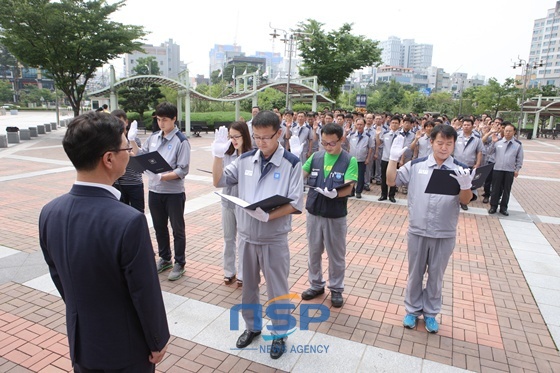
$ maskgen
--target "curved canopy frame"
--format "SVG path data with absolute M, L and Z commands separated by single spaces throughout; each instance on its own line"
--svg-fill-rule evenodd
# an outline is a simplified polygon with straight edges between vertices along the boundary
M 276 89 L 286 94 L 288 84 L 284 82 L 280 82 L 268 83 L 257 86 L 258 75 L 254 73 L 242 75 L 235 78 L 235 92 L 225 97 L 220 98 L 210 97 L 195 91 L 190 88 L 188 70 L 183 71 L 180 75 L 178 80 L 174 80 L 166 77 L 151 75 L 140 75 L 126 78 L 117 82 L 115 78 L 113 65 L 111 67 L 111 78 L 110 85 L 100 90 L 87 93 L 91 97 L 110 97 L 111 108 L 118 108 L 116 92 L 120 88 L 138 83 L 149 84 L 156 84 L 169 87 L 175 90 L 179 93 L 177 100 L 178 116 L 182 118 L 182 97 L 185 101 L 185 130 L 188 137 L 191 133 L 190 108 L 190 102 L 191 98 L 195 98 L 209 101 L 220 102 L 234 102 L 236 109 L 236 118 L 240 117 L 240 100 L 253 99 L 253 106 L 258 106 L 257 97 L 258 93 L 268 88 Z M 288 97 L 300 101 L 312 103 L 312 110 L 317 111 L 317 102 L 326 103 L 334 103 L 334 101 L 326 97 L 318 92 L 318 86 L 316 77 L 295 79 L 289 83 L 289 92 Z M 251 86 L 247 84 L 250 77 L 252 77 L 255 83 Z M 243 91 L 240 90 L 241 82 L 245 88 Z M 311 81 L 311 86 L 307 83 Z

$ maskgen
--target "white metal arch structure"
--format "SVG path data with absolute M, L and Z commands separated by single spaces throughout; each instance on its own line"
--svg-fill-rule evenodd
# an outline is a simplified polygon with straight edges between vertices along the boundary
M 178 92 L 177 102 L 178 118 L 182 118 L 182 99 L 184 96 L 185 108 L 185 131 L 187 136 L 191 136 L 190 105 L 191 96 L 199 99 L 218 102 L 235 102 L 235 117 L 239 119 L 240 113 L 240 101 L 249 98 L 253 99 L 253 106 L 257 106 L 257 93 L 268 88 L 273 88 L 286 93 L 287 84 L 284 82 L 278 82 L 263 84 L 257 87 L 258 73 L 252 73 L 239 76 L 235 78 L 235 92 L 225 97 L 220 98 L 216 98 L 204 95 L 190 88 L 188 70 L 186 70 L 179 74 L 179 81 L 160 76 L 150 75 L 140 75 L 127 78 L 116 82 L 114 69 L 111 65 L 110 85 L 100 90 L 87 93 L 91 97 L 105 97 L 109 96 L 112 109 L 118 107 L 116 92 L 119 88 L 138 83 L 150 83 L 170 87 Z M 298 101 L 311 102 L 313 111 L 317 111 L 317 102 L 330 103 L 334 103 L 334 101 L 324 96 L 318 92 L 318 85 L 316 77 L 294 79 L 290 83 L 290 88 L 289 97 L 298 99 Z M 251 85 L 247 84 L 250 77 L 255 82 Z M 246 87 L 241 90 L 241 86 Z

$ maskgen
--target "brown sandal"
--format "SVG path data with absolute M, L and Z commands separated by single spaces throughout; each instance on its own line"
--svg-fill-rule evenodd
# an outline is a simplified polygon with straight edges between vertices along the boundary
M 230 277 L 224 276 L 224 282 L 226 285 L 230 285 L 231 284 L 235 281 L 236 277 L 236 275 L 234 275 Z

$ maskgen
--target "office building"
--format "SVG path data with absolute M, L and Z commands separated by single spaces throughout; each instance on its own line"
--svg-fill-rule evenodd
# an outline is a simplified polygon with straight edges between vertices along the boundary
M 419 44 L 415 43 L 414 39 L 404 39 L 401 41 L 398 37 L 392 36 L 386 40 L 380 42 L 380 48 L 382 48 L 381 58 L 384 65 L 408 68 L 418 69 L 430 67 L 432 63 L 433 45 L 429 44 Z
M 559 36 L 560 16 L 560 1 L 557 1 L 554 8 L 548 10 L 546 17 L 537 19 L 534 22 L 531 44 L 528 62 L 529 67 L 532 71 L 528 74 L 530 79 L 527 83 L 527 87 L 550 85 L 560 86 L 560 40 Z
M 173 79 L 177 79 L 182 65 L 180 58 L 180 46 L 174 43 L 172 38 L 158 46 L 150 45 L 151 44 L 142 45 L 143 52 L 136 51 L 132 53 L 125 54 L 123 59 L 124 65 L 123 73 L 124 77 L 128 77 L 134 75 L 133 70 L 139 58 L 146 58 L 151 56 L 155 57 L 159 67 L 160 75 Z
M 246 54 L 241 50 L 241 46 L 235 45 L 225 45 L 215 44 L 213 48 L 209 51 L 209 75 L 210 77 L 213 71 L 220 70 L 224 68 L 228 61 L 236 57 L 242 57 Z

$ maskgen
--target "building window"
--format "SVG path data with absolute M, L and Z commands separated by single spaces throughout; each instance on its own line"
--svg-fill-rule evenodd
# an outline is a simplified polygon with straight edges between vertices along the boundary
M 547 80 L 546 85 L 555 85 L 555 80 Z

